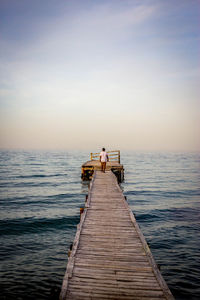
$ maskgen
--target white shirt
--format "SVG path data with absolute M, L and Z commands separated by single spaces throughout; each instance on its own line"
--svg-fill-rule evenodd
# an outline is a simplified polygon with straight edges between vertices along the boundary
M 107 162 L 107 156 L 108 154 L 104 151 L 103 150 L 100 154 L 101 162 Z

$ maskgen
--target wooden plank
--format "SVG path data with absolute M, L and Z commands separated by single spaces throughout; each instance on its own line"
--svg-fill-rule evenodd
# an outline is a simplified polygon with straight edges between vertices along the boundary
M 78 291 L 76 290 L 75 292 L 71 291 L 68 291 L 67 295 L 67 299 L 76 300 L 80 300 L 87 299 L 92 300 L 97 299 L 106 300 L 110 299 L 119 300 L 125 300 L 123 299 L 132 300 L 154 300 L 163 299 L 163 296 L 153 297 L 146 297 L 136 296 L 136 294 L 133 298 L 133 295 L 129 296 L 127 294 L 125 298 L 124 295 L 121 295 L 119 293 L 116 299 L 116 295 L 103 295 L 100 293 L 96 292 L 96 294 L 94 291 L 87 293 L 89 292 Z
M 73 282 L 71 282 L 69 289 L 69 291 L 79 291 L 77 290 L 84 291 L 89 293 L 93 293 L 98 292 L 102 294 L 103 295 L 111 295 L 111 296 L 115 295 L 115 297 L 118 297 L 119 294 L 126 296 L 130 296 L 131 295 L 151 297 L 164 296 L 162 291 L 160 290 L 146 290 L 142 289 L 118 288 L 117 289 L 110 287 L 112 288 L 106 287 L 100 287 L 96 286 L 94 290 L 94 288 L 93 286 L 89 286 L 77 284 L 73 284 Z
M 91 285 L 96 285 L 102 287 L 106 286 L 110 287 L 111 286 L 123 288 L 127 288 L 134 289 L 143 288 L 146 290 L 150 289 L 151 290 L 161 290 L 161 289 L 158 283 L 154 280 L 147 280 L 143 279 L 139 280 L 140 279 L 125 281 L 121 281 L 119 280 L 117 281 L 113 279 L 104 279 L 95 277 L 89 278 L 91 277 L 84 278 L 86 277 L 73 276 L 71 282 L 78 284 Z
M 104 271 L 105 270 L 97 269 L 99 270 L 95 270 L 85 267 L 86 268 L 82 268 L 79 266 L 75 266 L 73 272 L 73 273 L 75 276 L 79 276 L 83 275 L 86 277 L 96 277 L 96 276 L 100 278 L 115 278 L 116 281 L 121 280 L 125 281 L 134 279 L 135 278 L 147 279 L 151 279 L 155 281 L 155 277 L 153 272 L 152 270 L 148 271 L 138 271 L 137 273 L 133 271 L 128 270 L 128 271 L 107 270 L 106 274 Z

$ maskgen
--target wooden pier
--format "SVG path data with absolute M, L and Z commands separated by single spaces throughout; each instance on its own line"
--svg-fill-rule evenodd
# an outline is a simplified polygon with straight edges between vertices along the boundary
M 88 196 L 86 199 L 85 208 L 81 216 L 81 220 L 78 226 L 71 254 L 69 258 L 60 296 L 61 300 L 72 299 L 70 300 L 99 299 L 106 299 L 124 300 L 128 299 L 143 300 L 174 299 L 159 270 L 154 260 L 149 248 L 132 212 L 129 207 L 119 186 L 115 175 L 109 170 L 104 173 L 98 170 L 94 170 Z
M 110 170 L 114 173 L 118 180 L 118 182 L 122 182 L 124 178 L 124 169 L 122 164 L 120 164 L 120 151 L 118 150 L 114 151 L 107 151 L 109 157 L 109 161 L 108 161 L 106 166 L 106 170 Z M 95 170 L 99 170 L 101 169 L 101 165 L 99 159 L 99 154 L 101 153 L 91 153 L 90 156 L 90 161 L 88 161 L 82 165 L 81 178 L 84 180 L 90 180 L 92 177 Z

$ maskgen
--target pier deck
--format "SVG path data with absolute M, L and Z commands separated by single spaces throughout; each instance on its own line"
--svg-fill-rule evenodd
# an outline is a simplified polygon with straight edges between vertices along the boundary
M 118 182 L 122 182 L 124 178 L 124 169 L 122 164 L 120 164 L 120 151 L 118 150 L 114 151 L 109 151 L 107 152 L 109 156 L 109 160 L 106 165 L 106 170 L 110 170 L 114 173 L 118 180 Z M 90 180 L 92 177 L 95 170 L 101 170 L 101 164 L 99 160 L 99 154 L 101 153 L 91 153 L 91 160 L 86 162 L 82 166 L 81 176 L 83 180 Z
M 91 179 L 95 170 L 101 170 L 101 165 L 99 161 L 95 160 L 91 161 L 89 161 L 83 164 L 82 167 L 82 178 L 83 180 L 87 180 Z M 115 161 L 108 161 L 106 165 L 106 170 L 110 170 L 114 173 L 118 180 L 118 182 L 122 182 L 124 178 L 124 172 L 123 165 Z
M 110 170 L 103 173 L 100 171 L 95 171 L 92 179 L 88 197 L 75 238 L 71 255 L 69 259 L 60 296 L 61 300 L 72 299 L 117 299 L 121 300 L 132 299 L 139 300 L 174 299 L 163 278 L 153 258 L 149 248 L 127 203 L 114 175 Z

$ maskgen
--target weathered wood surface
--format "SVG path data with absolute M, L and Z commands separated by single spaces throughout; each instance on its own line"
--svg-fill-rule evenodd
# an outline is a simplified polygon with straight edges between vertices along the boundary
M 90 160 L 92 161 L 88 161 L 82 165 L 82 174 L 81 176 L 83 180 L 90 180 L 93 175 L 95 170 L 101 170 L 101 164 L 99 160 Z M 116 161 L 113 161 L 109 160 L 106 164 L 106 170 L 111 170 L 116 176 L 118 180 L 118 182 L 122 182 L 124 178 L 124 170 L 123 165 Z
M 91 160 L 93 161 L 88 161 L 81 166 L 84 167 L 94 167 L 95 170 L 100 170 L 101 168 L 101 166 L 100 161 L 96 160 Z M 123 169 L 123 165 L 119 163 L 116 161 L 108 161 L 106 165 L 106 170 L 110 170 L 112 168 L 116 168 Z
M 92 181 L 85 209 L 78 227 L 71 255 L 69 259 L 60 297 L 61 300 L 68 299 L 120 299 L 150 300 L 157 299 L 174 299 L 159 271 L 146 242 L 126 201 L 114 175 L 110 170 L 105 173 L 99 171 L 95 171 Z

